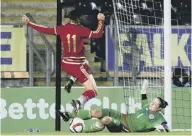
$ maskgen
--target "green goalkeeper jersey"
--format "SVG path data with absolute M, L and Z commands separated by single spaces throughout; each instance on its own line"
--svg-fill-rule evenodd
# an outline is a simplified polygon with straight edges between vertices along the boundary
M 142 109 L 136 111 L 135 113 L 131 114 L 123 114 L 119 111 L 118 111 L 111 109 L 101 109 L 102 113 L 102 117 L 101 118 L 108 116 L 115 120 L 113 120 L 113 125 L 119 125 L 119 123 L 125 128 L 132 132 L 146 132 L 155 130 L 155 126 L 158 125 L 160 125 L 166 121 L 163 116 L 161 112 L 150 112 L 149 110 L 149 106 L 147 102 L 147 99 L 143 100 L 142 101 Z M 82 118 L 83 119 L 89 119 L 91 118 L 91 114 L 89 110 L 79 110 L 79 111 L 77 115 L 73 113 L 71 114 L 70 115 L 71 118 L 78 117 Z M 92 124 L 95 126 L 87 126 L 86 130 L 83 132 L 97 132 L 98 130 L 98 128 L 96 124 Z M 99 130 L 100 132 L 100 127 Z
M 147 100 L 142 100 L 142 109 L 139 110 L 132 114 L 127 114 L 126 119 L 128 123 L 128 125 L 130 129 L 132 132 L 136 132 L 140 131 L 143 132 L 152 130 L 156 125 L 160 125 L 164 122 L 166 122 L 166 119 L 165 121 L 164 117 L 161 112 L 155 112 L 153 113 L 149 111 L 149 106 L 150 105 L 146 104 Z

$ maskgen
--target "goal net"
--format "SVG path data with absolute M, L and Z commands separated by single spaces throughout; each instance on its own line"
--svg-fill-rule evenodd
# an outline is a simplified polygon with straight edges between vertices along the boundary
M 141 102 L 140 92 L 144 79 L 149 80 L 148 97 L 149 101 L 158 96 L 160 97 L 164 97 L 164 54 L 163 15 L 163 0 L 113 0 L 114 11 L 115 15 L 118 43 L 115 45 L 118 45 L 118 75 L 119 83 L 123 85 L 124 91 L 125 103 L 126 103 L 128 112 L 133 112 L 130 107 L 133 107 L 135 103 Z M 190 32 L 187 27 L 180 27 L 177 20 L 173 20 L 178 23 L 172 29 L 172 43 L 175 51 L 172 56 L 173 60 L 172 69 L 174 72 L 175 68 L 183 68 L 188 71 L 190 70 L 191 61 L 190 58 L 191 53 L 191 49 L 189 41 L 190 37 Z M 172 129 L 190 129 L 191 111 L 190 106 L 187 105 L 186 102 L 191 103 L 191 99 L 188 96 L 192 95 L 189 88 L 173 88 L 172 90 L 173 98 L 172 96 L 173 105 L 172 109 L 173 113 L 172 120 L 173 118 Z M 183 50 L 183 53 L 179 52 Z M 178 59 L 180 56 L 180 60 Z

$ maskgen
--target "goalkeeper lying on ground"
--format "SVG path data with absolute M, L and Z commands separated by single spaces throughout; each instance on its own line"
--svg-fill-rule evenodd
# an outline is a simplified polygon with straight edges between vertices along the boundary
M 142 98 L 142 109 L 136 111 L 135 113 L 131 114 L 122 114 L 121 112 L 110 109 L 94 109 L 90 111 L 88 110 L 79 110 L 79 111 L 76 116 L 74 113 L 63 112 L 59 112 L 64 121 L 68 121 L 71 118 L 78 117 L 84 119 L 84 120 L 93 118 L 97 118 L 100 120 L 89 126 L 85 126 L 83 133 L 90 132 L 95 132 L 103 130 L 106 126 L 110 132 L 140 132 L 159 131 L 168 132 L 169 130 L 168 129 L 166 120 L 164 118 L 163 114 L 160 112 L 162 108 L 164 108 L 169 104 L 161 98 L 159 97 L 154 98 L 150 104 L 148 104 L 146 91 L 148 86 L 148 82 L 149 81 L 145 80 L 144 81 L 141 92 Z

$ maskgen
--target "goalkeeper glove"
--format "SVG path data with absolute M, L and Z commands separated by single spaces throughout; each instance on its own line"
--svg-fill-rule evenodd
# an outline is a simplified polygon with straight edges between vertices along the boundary
M 164 124 L 158 125 L 155 126 L 156 130 L 154 131 L 161 132 L 169 132 L 169 129 L 166 123 L 162 123 Z
M 149 83 L 147 79 L 144 79 L 141 91 L 141 94 L 147 94 L 147 90 Z

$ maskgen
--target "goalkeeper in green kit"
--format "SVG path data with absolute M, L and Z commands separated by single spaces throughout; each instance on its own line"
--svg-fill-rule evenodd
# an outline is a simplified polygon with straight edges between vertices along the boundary
M 134 113 L 130 114 L 123 114 L 119 111 L 117 111 L 110 109 L 92 109 L 91 111 L 87 110 L 79 110 L 78 114 L 66 112 L 59 112 L 64 121 L 68 121 L 71 118 L 78 117 L 85 120 L 93 118 L 98 118 L 99 120 L 91 125 L 85 127 L 83 131 L 85 133 L 89 133 L 94 132 L 101 131 L 106 127 L 111 132 L 148 132 L 152 131 L 169 132 L 169 131 L 166 120 L 165 120 L 163 115 L 160 111 L 168 105 L 168 103 L 161 98 L 159 97 L 154 98 L 150 103 L 151 104 L 148 104 L 146 91 L 147 91 L 148 86 L 148 82 L 149 81 L 145 80 L 144 81 L 141 92 L 142 98 L 142 109 L 138 110 Z

